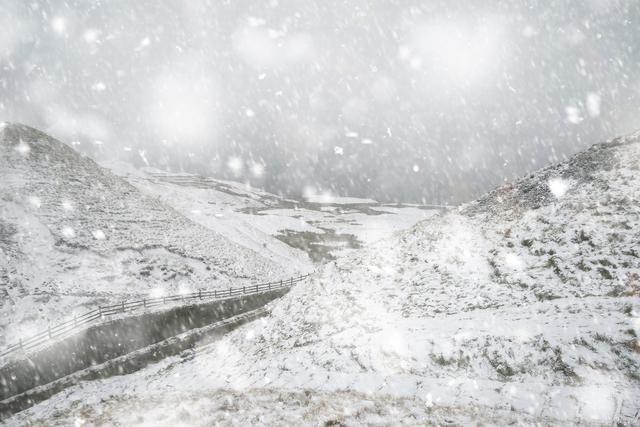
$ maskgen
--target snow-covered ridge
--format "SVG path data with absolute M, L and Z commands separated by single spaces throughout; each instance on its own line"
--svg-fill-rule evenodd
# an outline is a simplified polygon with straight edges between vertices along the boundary
M 626 137 L 619 137 L 605 143 L 596 144 L 588 149 L 578 153 L 566 161 L 543 168 L 535 173 L 507 184 L 468 204 L 464 207 L 464 211 L 470 214 L 477 212 L 490 212 L 497 215 L 501 214 L 508 215 L 542 207 L 562 198 L 571 186 L 579 188 L 584 184 L 595 184 L 602 192 L 608 189 L 607 177 L 602 178 L 598 173 L 624 169 L 637 170 L 637 162 L 632 154 L 630 159 L 619 159 L 628 152 L 629 146 L 637 145 L 640 137 L 640 132 Z M 633 154 L 633 148 L 629 148 Z
M 523 422 L 632 422 L 640 401 L 640 285 L 637 274 L 640 269 L 640 141 L 634 136 L 595 147 L 561 164 L 544 169 L 465 206 L 439 216 L 328 265 L 312 282 L 298 286 L 273 306 L 271 316 L 233 332 L 219 342 L 202 348 L 188 359 L 173 358 L 132 376 L 74 388 L 64 399 L 55 398 L 27 414 L 50 413 L 50 408 L 72 408 L 74 401 L 86 399 L 86 391 L 105 400 L 99 406 L 113 416 L 123 416 L 121 396 L 127 401 L 149 401 L 148 384 L 154 383 L 153 396 L 173 392 L 185 399 L 222 389 L 237 389 L 249 396 L 264 388 L 286 392 L 313 391 L 362 393 L 375 402 L 387 395 L 421 401 L 424 406 L 401 410 L 419 422 L 437 421 L 419 408 L 433 408 L 438 415 L 445 409 L 453 421 L 466 422 L 460 412 L 480 412 L 488 420 L 506 419 Z M 141 419 L 171 410 L 160 401 L 138 414 Z M 276 413 L 281 407 L 274 396 L 270 406 Z M 351 417 L 335 413 L 337 421 Z
M 173 293 L 201 288 L 227 287 L 231 284 L 288 277 L 297 274 L 296 266 L 277 264 L 207 228 L 196 223 L 154 198 L 144 195 L 124 180 L 76 152 L 71 148 L 39 131 L 20 124 L 4 124 L 0 130 L 0 288 L 2 294 L 0 330 L 0 342 L 47 326 L 45 322 L 61 320 L 86 307 L 154 293 Z

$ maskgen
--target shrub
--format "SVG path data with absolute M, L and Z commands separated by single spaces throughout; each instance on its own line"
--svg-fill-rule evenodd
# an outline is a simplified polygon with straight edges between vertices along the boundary
M 613 277 L 609 271 L 605 268 L 603 267 L 599 267 L 598 270 L 602 277 L 608 280 L 612 280 L 613 278 Z

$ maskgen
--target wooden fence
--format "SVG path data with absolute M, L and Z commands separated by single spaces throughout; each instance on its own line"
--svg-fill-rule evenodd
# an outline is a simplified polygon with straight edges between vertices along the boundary
M 309 277 L 309 274 L 290 279 L 226 289 L 206 290 L 200 290 L 196 292 L 152 298 L 146 298 L 134 301 L 123 301 L 117 304 L 102 306 L 77 316 L 71 319 L 53 326 L 49 326 L 46 330 L 30 337 L 22 338 L 16 343 L 6 348 L 0 353 L 0 357 L 4 358 L 15 352 L 26 352 L 31 351 L 52 341 L 71 335 L 79 330 L 84 329 L 89 325 L 98 323 L 113 315 L 132 312 L 141 309 L 147 309 L 177 302 L 184 304 L 205 300 L 225 299 L 245 295 L 256 294 L 289 287 Z

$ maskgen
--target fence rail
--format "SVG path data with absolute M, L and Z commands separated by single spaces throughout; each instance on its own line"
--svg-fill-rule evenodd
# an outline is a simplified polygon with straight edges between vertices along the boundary
M 184 303 L 205 300 L 227 299 L 236 296 L 256 294 L 289 287 L 309 277 L 309 274 L 283 280 L 233 288 L 209 290 L 201 290 L 190 293 L 143 299 L 134 301 L 123 301 L 114 305 L 101 306 L 53 326 L 49 326 L 46 330 L 32 336 L 21 339 L 16 343 L 7 347 L 0 353 L 0 357 L 4 358 L 9 355 L 18 351 L 25 352 L 33 350 L 43 345 L 71 334 L 85 328 L 89 324 L 98 323 L 109 316 L 130 312 L 140 309 L 152 308 L 180 301 Z

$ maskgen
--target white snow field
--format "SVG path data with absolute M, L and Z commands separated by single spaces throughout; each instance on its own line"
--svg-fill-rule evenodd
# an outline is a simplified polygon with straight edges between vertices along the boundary
M 49 322 L 54 323 L 97 306 L 135 297 L 189 292 L 197 289 L 235 286 L 289 277 L 310 271 L 310 266 L 293 258 L 287 262 L 278 262 L 191 220 L 155 198 L 146 196 L 122 179 L 60 142 L 34 129 L 16 124 L 3 124 L 0 130 L 0 345 L 10 344 L 18 339 L 43 330 Z
M 150 366 L 135 374 L 79 384 L 13 417 L 8 424 L 39 421 L 62 425 L 76 422 L 163 425 L 249 424 L 283 423 L 300 425 L 373 423 L 386 425 L 407 424 L 525 423 L 610 425 L 614 423 L 637 424 L 640 405 L 640 289 L 637 273 L 640 268 L 640 144 L 638 134 L 596 146 L 556 166 L 549 167 L 492 192 L 474 202 L 421 223 L 325 265 L 313 280 L 298 285 L 286 296 L 270 305 L 270 316 L 239 328 L 216 342 Z
M 194 221 L 223 235 L 232 241 L 255 250 L 264 256 L 282 264 L 294 262 L 313 268 L 313 262 L 321 263 L 353 251 L 375 241 L 390 236 L 393 232 L 411 227 L 418 222 L 436 214 L 439 209 L 434 207 L 381 204 L 370 199 L 340 198 L 325 198 L 315 201 L 292 200 L 255 189 L 243 184 L 184 173 L 171 173 L 151 168 L 136 169 L 123 162 L 113 161 L 101 164 L 126 179 L 140 191 L 161 201 Z

